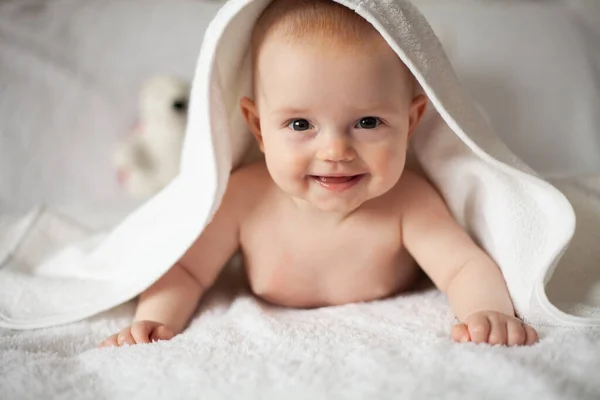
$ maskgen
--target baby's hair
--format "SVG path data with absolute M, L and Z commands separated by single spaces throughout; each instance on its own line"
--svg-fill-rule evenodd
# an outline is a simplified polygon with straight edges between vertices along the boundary
M 376 28 L 350 9 L 331 0 L 275 0 L 270 3 L 257 22 L 253 37 L 253 47 L 258 47 L 266 37 L 274 33 L 293 39 L 297 39 L 309 37 L 327 41 L 334 40 L 339 43 L 352 44 L 368 40 L 377 34 Z
M 252 36 L 252 57 L 255 61 L 261 45 L 269 36 L 274 35 L 292 40 L 309 39 L 316 39 L 321 45 L 346 45 L 349 49 L 379 39 L 379 43 L 385 43 L 375 28 L 367 21 L 352 10 L 332 0 L 273 0 L 259 18 L 254 28 Z M 410 71 L 408 75 L 409 85 L 412 89 L 416 89 L 416 82 Z

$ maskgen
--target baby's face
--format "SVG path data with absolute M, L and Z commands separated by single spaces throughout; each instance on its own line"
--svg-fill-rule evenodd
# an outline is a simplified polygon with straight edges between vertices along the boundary
M 424 96 L 413 97 L 407 70 L 393 51 L 382 40 L 362 45 L 323 47 L 317 40 L 295 41 L 273 38 L 263 44 L 256 63 L 256 103 L 246 99 L 241 102 L 244 113 L 265 154 L 268 170 L 277 185 L 294 198 L 324 211 L 351 212 L 365 202 L 386 193 L 397 183 L 404 169 L 409 137 L 424 109 L 426 101 Z

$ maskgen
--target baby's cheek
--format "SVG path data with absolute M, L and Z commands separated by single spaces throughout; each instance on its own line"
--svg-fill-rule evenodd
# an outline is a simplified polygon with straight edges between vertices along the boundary
M 267 143 L 265 143 L 265 154 L 267 159 L 273 167 L 286 174 L 293 174 L 306 168 L 307 160 L 305 149 L 301 146 L 288 140 L 282 135 L 278 137 L 274 138 Z
M 384 151 L 380 151 L 373 160 L 372 174 L 375 176 L 382 187 L 381 189 L 385 191 L 391 189 L 396 184 L 402 173 L 404 166 L 406 155 L 398 149 L 398 150 L 387 149 Z
M 267 153 L 266 159 L 268 168 L 271 175 L 278 185 L 284 189 L 289 190 L 293 190 L 293 186 L 297 185 L 297 181 L 304 178 L 307 170 L 307 164 L 305 158 L 299 156 L 293 152 L 286 151 L 283 149 L 279 149 L 279 151 L 271 153 Z
M 377 174 L 383 177 L 391 177 L 396 175 L 402 167 L 405 157 L 399 149 L 398 150 L 390 148 L 385 148 L 380 150 L 376 156 L 373 161 L 375 170 Z
M 307 171 L 309 167 L 310 161 L 307 157 L 305 157 L 300 154 L 290 154 L 283 160 L 287 165 L 289 173 L 295 177 L 304 177 L 308 171 Z

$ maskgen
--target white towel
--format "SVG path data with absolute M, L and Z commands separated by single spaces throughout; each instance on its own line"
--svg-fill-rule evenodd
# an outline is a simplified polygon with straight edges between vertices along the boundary
M 500 265 L 518 314 L 535 325 L 600 326 L 600 278 L 596 272 L 600 253 L 597 248 L 600 208 L 577 188 L 569 188 L 577 213 L 593 221 L 575 236 L 578 246 L 569 247 L 575 231 L 575 215 L 568 199 L 554 187 L 540 179 L 511 153 L 495 136 L 459 83 L 438 39 L 417 9 L 408 0 L 334 0 L 356 11 L 376 28 L 416 77 L 435 109 L 421 125 L 413 140 L 414 150 L 425 171 L 440 191 L 457 219 Z M 90 243 L 72 247 L 46 261 L 25 262 L 13 250 L 0 271 L 0 326 L 18 329 L 34 328 L 76 321 L 116 306 L 136 296 L 166 272 L 202 231 L 220 204 L 231 170 L 237 166 L 252 140 L 239 113 L 239 98 L 250 93 L 249 39 L 253 25 L 270 0 L 232 0 L 224 5 L 207 30 L 193 82 L 189 120 L 179 176 L 165 189 L 132 214 L 89 254 L 84 250 Z M 546 287 L 566 249 L 569 262 L 558 267 L 565 280 L 552 285 L 555 304 L 548 299 Z

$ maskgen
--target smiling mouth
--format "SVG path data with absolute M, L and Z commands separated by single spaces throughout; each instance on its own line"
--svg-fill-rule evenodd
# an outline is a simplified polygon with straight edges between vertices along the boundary
M 359 182 L 365 177 L 365 174 L 361 174 L 357 175 L 337 176 L 318 176 L 314 175 L 308 176 L 322 187 L 328 190 L 337 192 L 341 192 L 351 188 Z

